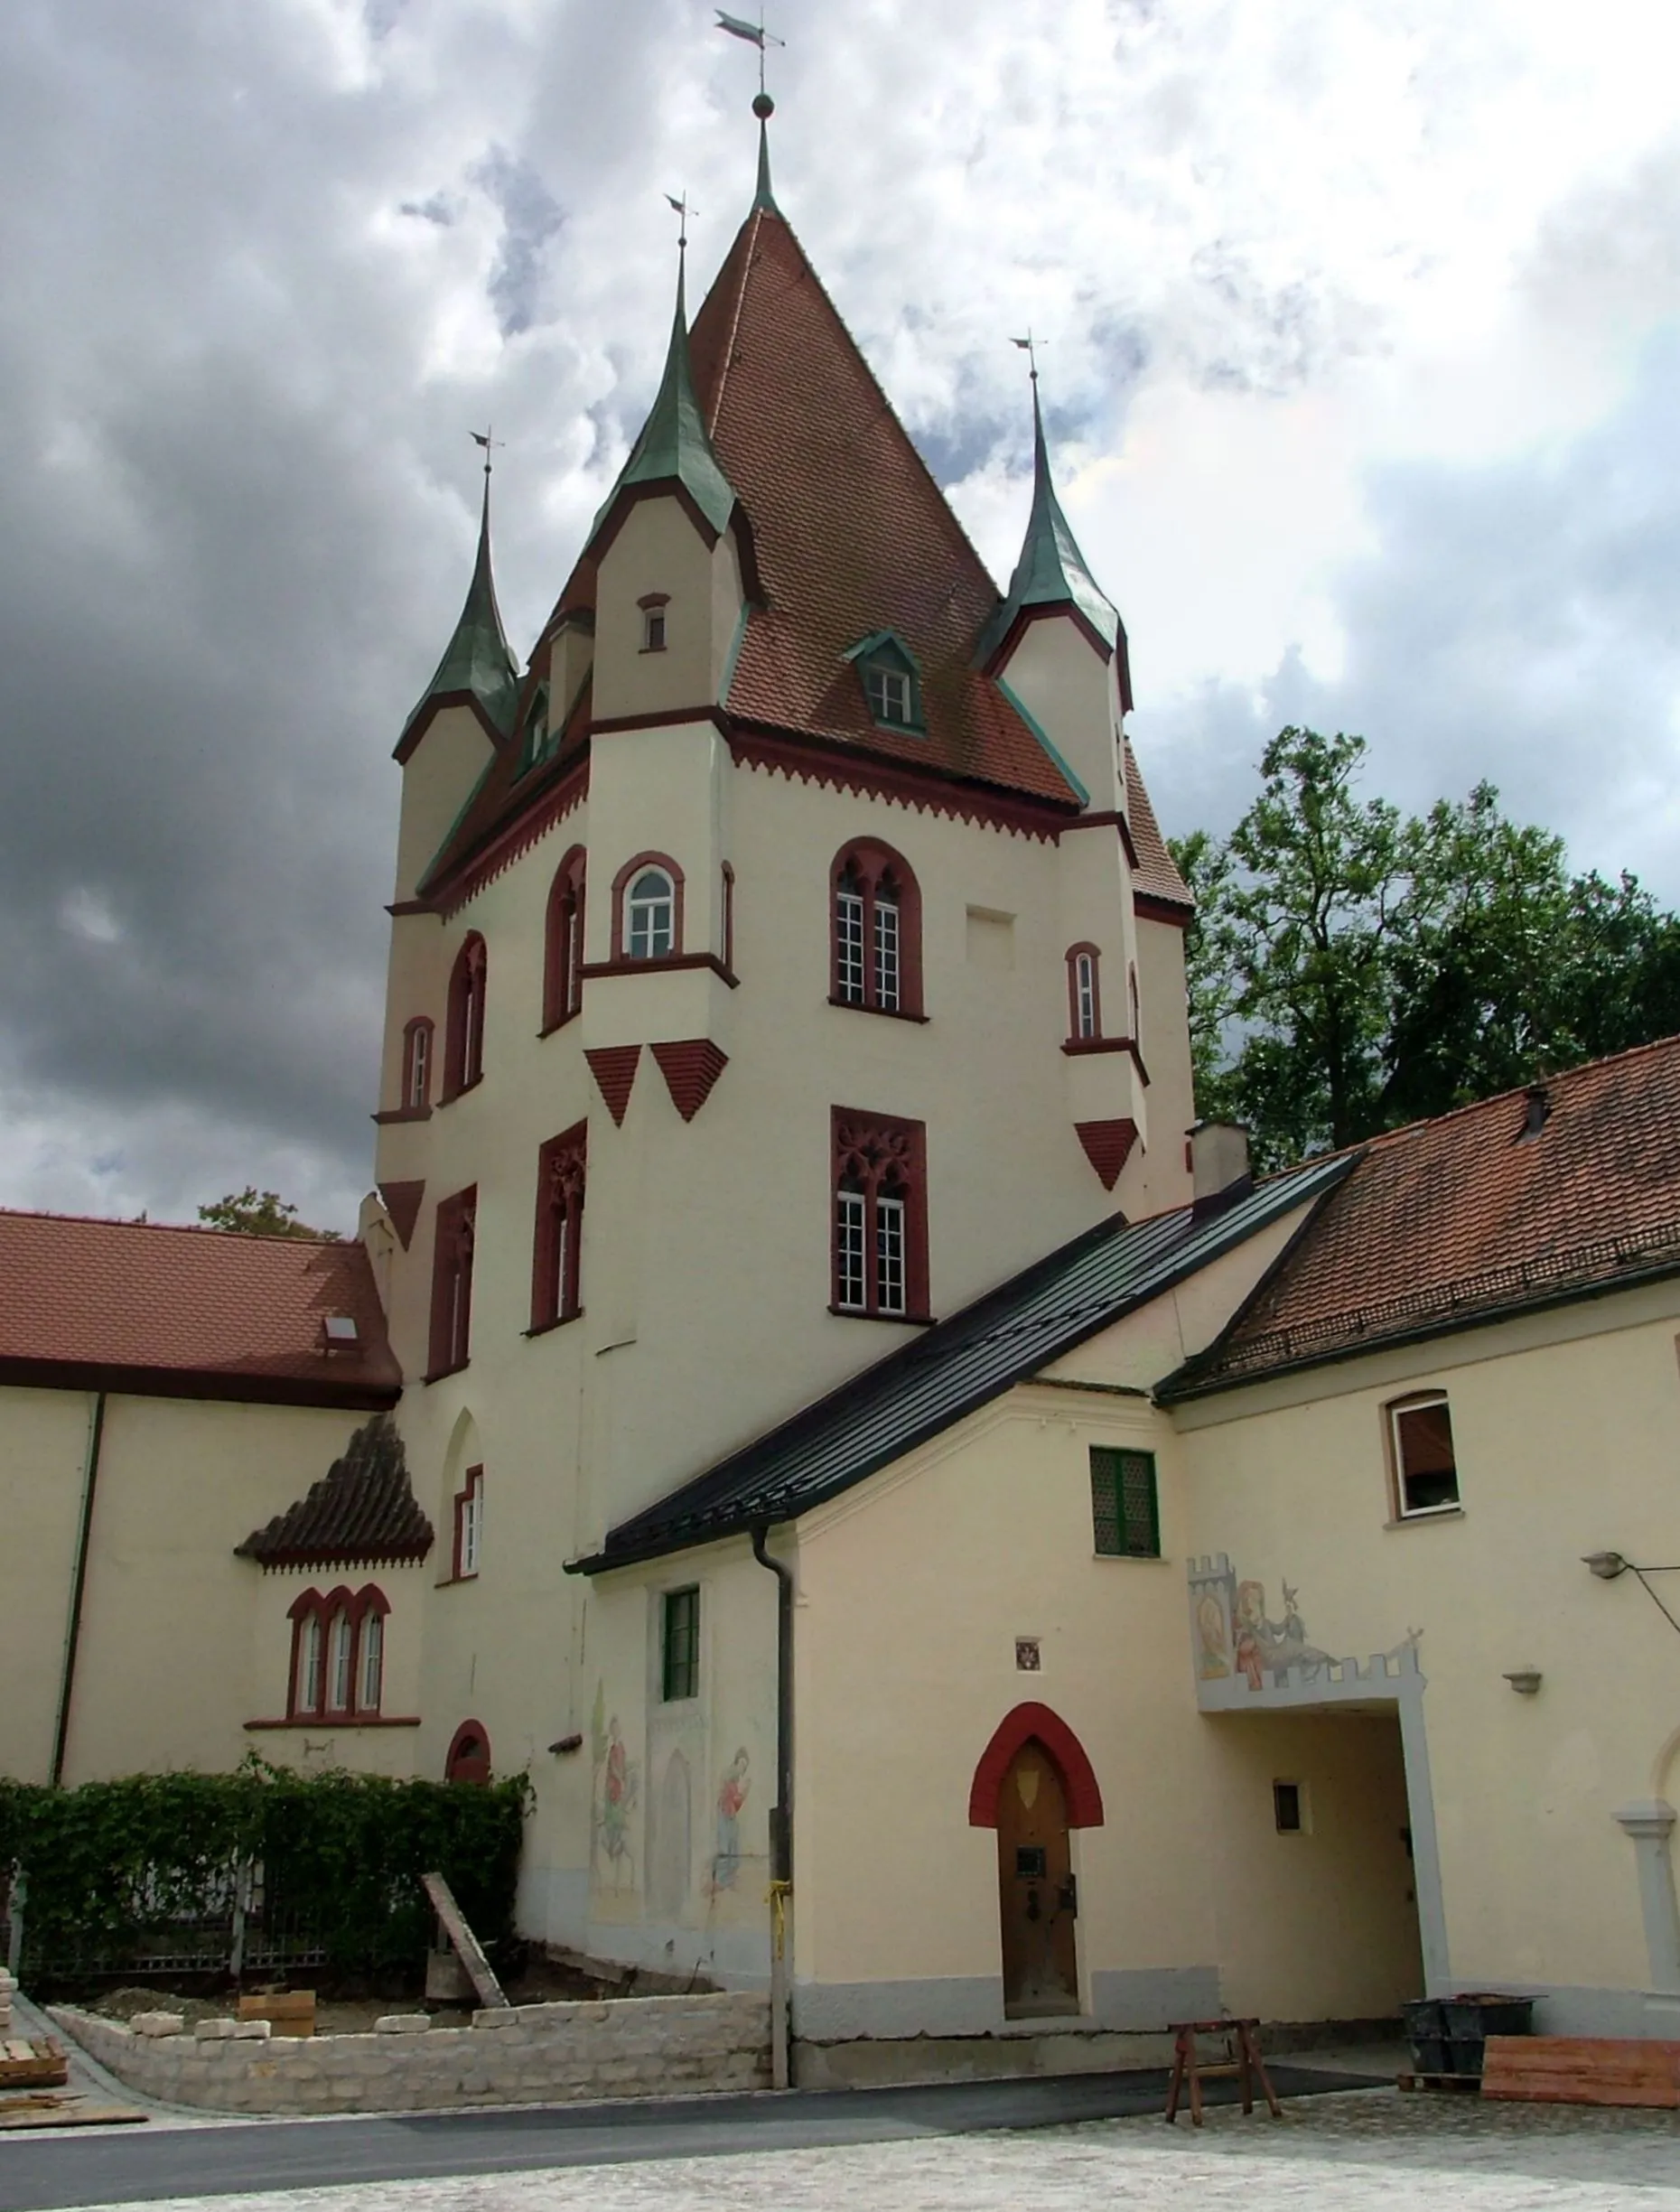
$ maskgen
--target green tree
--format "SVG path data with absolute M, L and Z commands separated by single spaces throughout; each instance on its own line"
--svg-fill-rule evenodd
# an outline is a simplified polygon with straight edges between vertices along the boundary
M 1197 833 L 1172 848 L 1199 905 L 1187 945 L 1198 1110 L 1247 1122 L 1260 1165 L 1270 1167 L 1527 1082 L 1545 1071 L 1680 1031 L 1680 924 L 1630 877 L 1570 876 L 1562 839 L 1504 817 L 1492 785 L 1407 819 L 1390 803 L 1355 793 L 1367 751 L 1362 738 L 1285 728 L 1261 760 L 1262 791 L 1227 841 Z
M 253 1236 L 338 1240 L 338 1232 L 319 1230 L 297 1219 L 297 1207 L 282 1199 L 277 1193 L 247 1186 L 241 1193 L 229 1193 L 212 1203 L 198 1208 L 199 1220 L 212 1228 Z

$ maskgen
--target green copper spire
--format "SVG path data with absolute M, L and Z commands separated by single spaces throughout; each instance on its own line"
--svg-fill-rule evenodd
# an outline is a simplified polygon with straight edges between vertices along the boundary
M 607 500 L 597 513 L 590 535 L 591 544 L 622 493 L 630 487 L 676 482 L 685 490 L 713 529 L 721 536 L 736 504 L 735 493 L 724 475 L 707 434 L 693 381 L 685 303 L 685 254 L 680 253 L 676 309 L 664 375 L 650 414 Z
M 510 729 L 518 689 L 518 667 L 507 642 L 494 590 L 490 555 L 489 463 L 487 452 L 484 493 L 477 556 L 471 585 L 452 639 L 434 676 L 405 726 L 405 738 L 430 703 L 444 695 L 467 693 L 475 697 L 494 727 L 504 734 Z
M 1081 615 L 1112 652 L 1122 638 L 1118 614 L 1094 580 L 1061 509 L 1052 482 L 1041 411 L 1036 368 L 1032 376 L 1034 434 L 1034 491 L 1025 539 L 1006 594 L 982 634 L 978 658 L 984 664 L 1006 639 L 1019 616 L 1031 608 L 1070 607 Z
M 768 118 L 774 110 L 774 104 L 769 94 L 761 92 L 752 104 L 760 124 L 760 140 L 756 193 L 753 203 L 754 208 L 774 213 L 780 213 L 772 191 L 768 132 Z

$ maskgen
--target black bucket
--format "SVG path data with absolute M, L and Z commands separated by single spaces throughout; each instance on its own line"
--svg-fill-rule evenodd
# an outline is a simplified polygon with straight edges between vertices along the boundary
M 1484 2068 L 1485 2041 L 1489 2036 L 1519 2036 L 1532 2033 L 1533 1999 L 1484 1993 L 1458 1995 L 1443 2002 L 1451 2062 L 1449 2071 L 1479 2077 Z

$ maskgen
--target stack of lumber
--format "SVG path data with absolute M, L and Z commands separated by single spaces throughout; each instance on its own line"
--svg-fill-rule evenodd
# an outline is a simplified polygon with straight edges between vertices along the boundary
M 5 1968 L 0 1968 L 0 2041 L 11 2036 L 13 2025 L 13 1996 L 16 1987 L 15 1978 Z
M 242 1995 L 238 2000 L 238 2017 L 240 2021 L 267 2021 L 275 2037 L 313 2038 L 316 2030 L 316 1994 L 312 1991 Z
M 1680 2109 L 1680 2042 L 1653 2039 L 1523 2036 L 1488 2038 L 1481 2089 L 1484 2098 Z
M 0 2039 L 0 2089 L 33 2089 L 62 2086 L 69 2079 L 68 2060 L 62 2046 L 54 2038 L 47 2037 L 37 2042 L 15 2039 Z

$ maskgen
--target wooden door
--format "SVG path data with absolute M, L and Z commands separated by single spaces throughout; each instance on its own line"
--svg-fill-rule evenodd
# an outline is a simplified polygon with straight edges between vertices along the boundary
M 1017 1751 L 1000 1785 L 997 1822 L 1003 1965 L 1006 2017 L 1076 2014 L 1079 2010 L 1075 1927 L 1077 1895 L 1071 1870 L 1069 1835 L 1062 1778 L 1050 1754 L 1034 1740 Z

